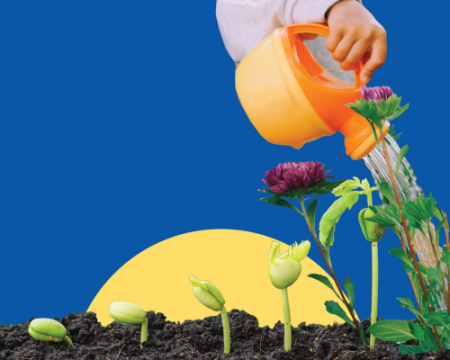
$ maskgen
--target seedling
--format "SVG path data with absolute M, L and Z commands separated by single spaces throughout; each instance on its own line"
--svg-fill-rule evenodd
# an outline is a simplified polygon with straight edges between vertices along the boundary
M 68 346 L 73 346 L 71 339 L 66 335 L 67 331 L 65 327 L 59 322 L 55 320 L 46 318 L 41 318 L 32 320 L 29 326 L 28 330 L 30 335 L 35 339 L 41 341 L 47 341 L 60 342 L 64 341 Z
M 287 288 L 293 284 L 300 276 L 302 269 L 300 262 L 306 257 L 309 251 L 311 244 L 309 241 L 304 241 L 299 245 L 296 243 L 290 246 L 289 251 L 279 256 L 280 248 L 280 244 L 277 242 L 273 242 L 269 254 L 269 277 L 273 285 L 277 288 L 282 290 L 282 298 L 284 319 L 285 337 L 284 345 L 286 351 L 291 351 L 291 319 Z
M 142 324 L 141 335 L 141 349 L 143 342 L 147 341 L 148 337 L 148 323 L 145 310 L 139 306 L 132 303 L 121 301 L 116 301 L 111 303 L 109 307 L 109 313 L 112 318 L 118 322 L 124 325 L 129 325 Z
M 205 306 L 209 308 L 214 311 L 220 311 L 222 318 L 223 327 L 224 343 L 224 353 L 229 355 L 230 351 L 230 337 L 229 322 L 227 312 L 225 306 L 224 308 L 225 300 L 221 293 L 215 285 L 208 281 L 201 281 L 194 277 L 195 276 L 190 276 L 189 279 L 193 286 L 193 291 L 196 298 Z

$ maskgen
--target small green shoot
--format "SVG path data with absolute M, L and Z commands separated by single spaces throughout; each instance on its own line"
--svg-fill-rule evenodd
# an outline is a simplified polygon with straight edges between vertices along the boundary
M 227 312 L 225 306 L 225 300 L 221 293 L 215 285 L 208 281 L 201 281 L 191 275 L 189 279 L 193 286 L 193 291 L 196 298 L 205 306 L 214 311 L 220 311 L 221 313 L 223 326 L 224 344 L 224 353 L 229 354 L 231 350 L 230 341 L 230 335 L 229 322 Z
M 109 313 L 112 318 L 118 322 L 124 325 L 131 325 L 142 324 L 141 335 L 141 349 L 143 342 L 147 341 L 148 337 L 148 321 L 146 317 L 146 313 L 144 309 L 139 306 L 132 303 L 121 301 L 116 301 L 111 303 L 109 307 Z

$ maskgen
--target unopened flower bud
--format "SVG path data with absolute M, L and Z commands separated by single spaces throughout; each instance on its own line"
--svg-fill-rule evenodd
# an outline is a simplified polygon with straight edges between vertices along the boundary
M 359 214 L 358 218 L 363 233 L 365 238 L 370 242 L 374 243 L 380 241 L 383 236 L 386 229 L 383 225 L 370 221 L 365 220 L 372 217 L 376 214 L 370 209 L 363 209 Z

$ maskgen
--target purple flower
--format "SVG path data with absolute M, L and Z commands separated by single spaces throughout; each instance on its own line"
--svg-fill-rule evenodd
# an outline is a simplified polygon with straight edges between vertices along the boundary
M 361 87 L 361 92 L 363 97 L 367 102 L 372 99 L 373 100 L 378 104 L 381 99 L 385 101 L 391 96 L 393 95 L 393 92 L 391 88 L 387 86 L 377 87 L 378 86 L 370 88 L 365 87 Z
M 318 162 L 309 161 L 311 162 L 287 162 L 279 165 L 265 174 L 266 179 L 261 180 L 275 193 L 285 193 L 293 190 L 297 188 L 301 188 L 308 189 L 308 188 L 316 185 L 326 178 L 331 178 L 334 176 L 325 176 L 329 171 L 324 172 L 325 165 Z

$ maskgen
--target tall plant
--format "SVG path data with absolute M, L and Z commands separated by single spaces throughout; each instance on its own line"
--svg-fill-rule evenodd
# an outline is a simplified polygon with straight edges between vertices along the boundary
M 389 182 L 381 181 L 378 185 L 383 198 L 384 205 L 380 208 L 370 207 L 374 214 L 368 221 L 384 225 L 394 231 L 399 238 L 401 245 L 401 249 L 393 249 L 389 252 L 403 260 L 402 266 L 408 272 L 413 288 L 418 308 L 417 310 L 409 299 L 396 298 L 402 303 L 402 307 L 410 309 L 418 318 L 419 324 L 411 322 L 403 322 L 394 320 L 386 321 L 372 325 L 368 330 L 374 335 L 384 340 L 397 341 L 415 340 L 421 345 L 400 345 L 400 351 L 405 354 L 426 351 L 449 349 L 450 322 L 449 281 L 450 257 L 448 235 L 448 224 L 445 214 L 440 210 L 431 194 L 429 198 L 420 195 L 413 202 L 401 198 L 395 174 L 388 152 L 385 135 L 383 129 L 387 121 L 391 121 L 400 116 L 408 109 L 408 105 L 400 107 L 401 100 L 389 87 L 361 88 L 363 98 L 353 104 L 347 104 L 350 108 L 366 118 L 370 125 L 377 143 L 381 145 L 389 174 Z M 417 261 L 413 246 L 414 232 L 421 231 L 428 239 L 434 255 L 438 260 L 436 266 L 428 268 Z M 432 299 L 441 294 L 445 302 L 446 311 L 439 311 L 433 308 Z M 444 227 L 447 240 L 447 249 L 441 252 L 439 246 L 439 231 Z M 403 158 L 410 148 L 406 146 L 400 150 L 397 160 L 395 173 L 399 172 Z M 435 237 L 430 224 L 435 216 L 439 221 Z M 442 272 L 443 264 L 447 265 L 447 273 Z

